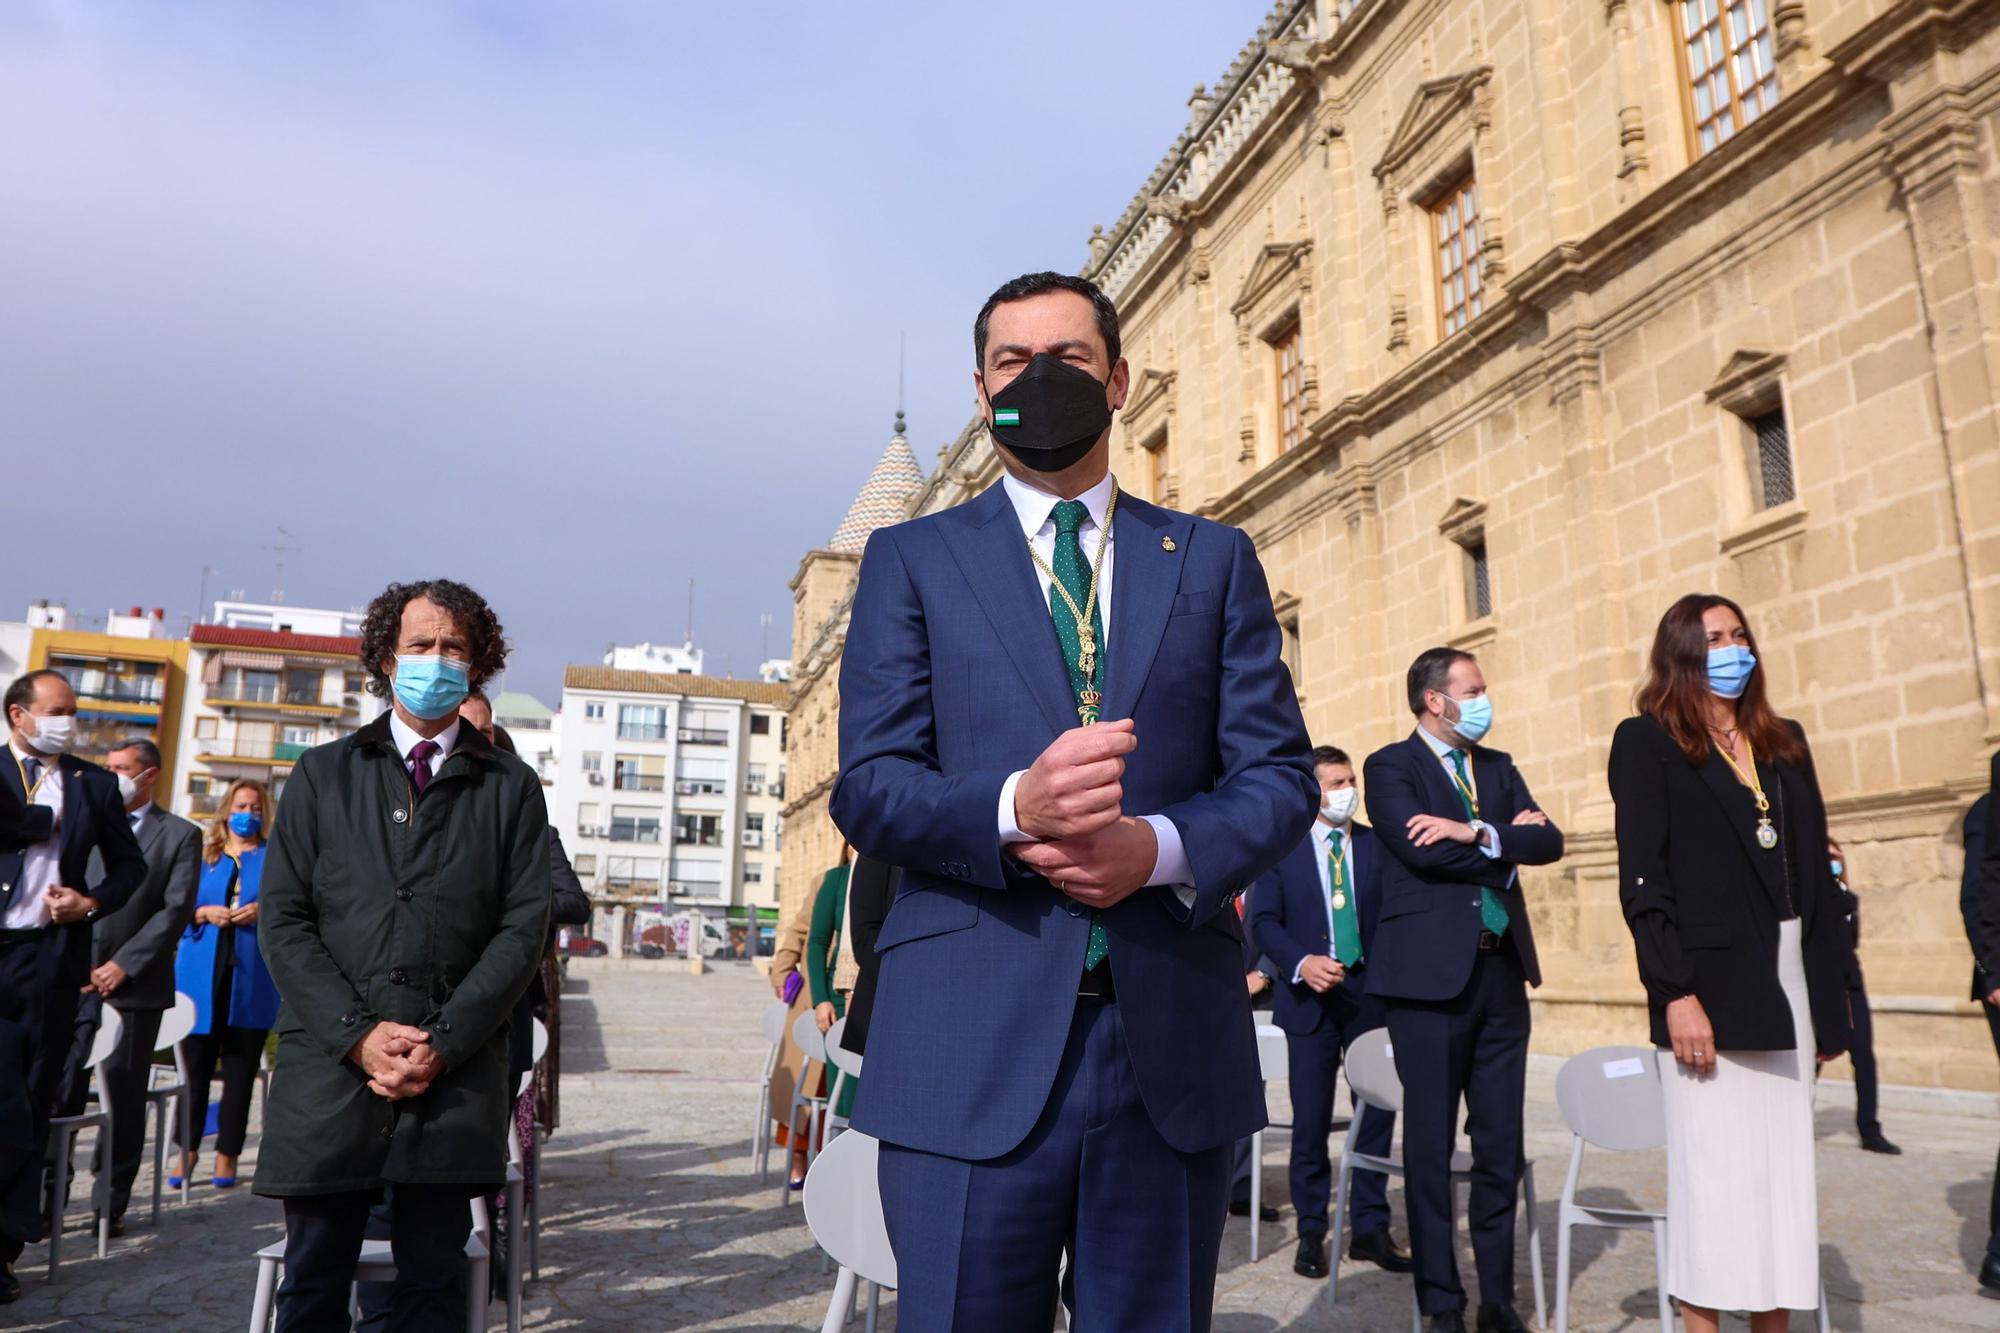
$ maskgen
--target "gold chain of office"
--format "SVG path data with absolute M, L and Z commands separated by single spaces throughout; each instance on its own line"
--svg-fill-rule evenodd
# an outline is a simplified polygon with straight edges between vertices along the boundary
M 1027 543 L 1031 558 L 1066 604 L 1077 622 L 1079 638 L 1079 672 L 1084 680 L 1077 708 L 1083 726 L 1098 722 L 1101 714 L 1102 695 L 1095 685 L 1098 651 L 1092 615 L 1079 605 L 1054 571 L 1035 548 L 1031 538 Z M 1106 552 L 1112 540 L 1112 525 L 1120 490 L 1114 479 L 1087 592 L 1086 604 L 1092 613 L 1097 609 L 1100 579 Z

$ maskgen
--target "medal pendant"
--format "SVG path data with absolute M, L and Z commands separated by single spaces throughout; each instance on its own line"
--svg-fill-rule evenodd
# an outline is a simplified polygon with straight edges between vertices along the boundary
M 1346 896 L 1344 892 L 1337 891 L 1332 894 L 1331 901 L 1335 910 L 1340 910 L 1345 908 L 1347 901 Z
M 1080 693 L 1077 710 L 1081 720 L 1081 724 L 1087 726 L 1098 722 L 1100 718 L 1101 695 L 1097 690 L 1087 689 Z
M 1778 845 L 1779 839 L 1778 833 L 1769 820 L 1760 820 L 1756 835 L 1756 839 L 1761 848 L 1768 850 L 1774 849 Z

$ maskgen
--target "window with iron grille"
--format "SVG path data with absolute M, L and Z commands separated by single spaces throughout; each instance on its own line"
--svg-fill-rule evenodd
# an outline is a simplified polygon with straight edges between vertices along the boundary
M 1464 545 L 1467 589 L 1467 615 L 1474 620 L 1492 615 L 1493 600 L 1487 549 L 1484 539 L 1480 536 Z
M 1166 432 L 1161 432 L 1154 441 L 1146 446 L 1150 471 L 1151 490 L 1150 499 L 1156 504 L 1166 505 L 1170 488 L 1167 451 L 1168 439 Z
M 1768 509 L 1793 500 L 1796 496 L 1796 483 L 1787 423 L 1783 409 L 1779 407 L 1748 420 L 1755 452 L 1752 476 L 1759 508 Z
M 1430 207 L 1435 233 L 1439 290 L 1440 336 L 1448 336 L 1464 328 L 1471 319 L 1483 311 L 1483 280 L 1480 264 L 1480 233 L 1477 184 L 1469 175 L 1457 185 L 1445 191 Z
M 1300 328 L 1296 323 L 1272 342 L 1277 362 L 1279 390 L 1279 447 L 1281 452 L 1288 452 L 1297 447 L 1302 437 L 1303 403 L 1303 380 L 1300 350 Z M 1161 460 L 1155 467 L 1163 467 L 1164 453 L 1162 449 Z
M 1684 104 L 1692 149 L 1697 156 L 1714 150 L 1775 106 L 1779 96 L 1775 68 L 1773 38 L 1766 0 L 1674 0 L 1680 12 L 1680 57 Z

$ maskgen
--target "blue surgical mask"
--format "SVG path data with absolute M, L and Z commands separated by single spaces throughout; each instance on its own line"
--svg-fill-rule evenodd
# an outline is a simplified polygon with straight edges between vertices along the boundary
M 1707 670 L 1709 682 L 1713 693 L 1725 699 L 1737 699 L 1743 695 L 1757 662 L 1755 655 L 1746 647 L 1739 645 L 1730 645 L 1709 650 L 1707 657 Z
M 398 656 L 393 685 L 396 698 L 411 715 L 426 721 L 444 717 L 456 710 L 469 693 L 468 665 L 459 660 L 439 655 Z
M 1476 744 L 1489 732 L 1493 719 L 1493 708 L 1488 696 L 1482 695 L 1474 698 L 1456 701 L 1460 715 L 1458 720 L 1452 724 L 1458 735 L 1468 743 Z
M 256 837 L 262 829 L 262 817 L 254 812 L 240 811 L 231 814 L 228 821 L 229 830 L 240 838 L 248 839 Z

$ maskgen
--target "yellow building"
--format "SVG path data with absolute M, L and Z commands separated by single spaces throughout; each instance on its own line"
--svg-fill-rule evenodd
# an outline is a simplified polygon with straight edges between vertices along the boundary
M 120 742 L 142 737 L 155 742 L 162 754 L 159 794 L 164 803 L 172 789 L 188 653 L 187 641 L 163 638 L 159 614 L 145 615 L 136 609 L 129 615 L 110 617 L 113 633 L 64 628 L 37 628 L 32 633 L 28 669 L 54 669 L 68 680 L 77 696 L 79 714 L 74 753 L 99 763 Z
M 1548 982 L 1536 995 L 1537 1048 L 1551 1053 L 1645 1035 L 1642 997 L 1619 907 L 1605 760 L 1660 614 L 1682 592 L 1717 589 L 1743 601 L 1762 640 L 1773 700 L 1805 725 L 1868 928 L 1863 945 L 1885 1081 L 1991 1090 L 1997 1077 L 1956 908 L 1962 818 L 2000 733 L 2000 8 L 1972 0 L 1362 0 L 1285 0 L 1213 89 L 1196 89 L 1189 124 L 1117 223 L 1093 234 L 1087 272 L 1119 302 L 1134 390 L 1114 436 L 1114 468 L 1128 490 L 1247 529 L 1267 566 L 1309 727 L 1359 756 L 1409 730 L 1401 676 L 1416 652 L 1441 641 L 1477 651 L 1495 690 L 1496 733 L 1569 837 L 1566 860 L 1525 880 Z M 831 693 L 852 569 L 815 552 L 796 581 L 793 793 L 822 791 L 836 761 Z M 907 512 L 958 503 L 998 475 L 976 423 L 953 444 Z

